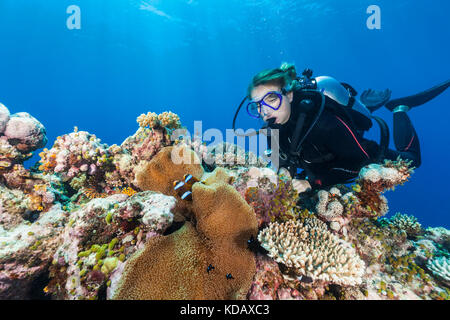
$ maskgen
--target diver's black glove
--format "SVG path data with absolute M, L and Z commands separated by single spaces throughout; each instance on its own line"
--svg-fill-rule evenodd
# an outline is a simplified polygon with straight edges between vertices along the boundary
M 388 102 L 391 96 L 392 91 L 389 89 L 383 90 L 385 91 L 368 89 L 363 92 L 360 97 L 360 101 L 372 112 L 373 112 L 384 105 Z

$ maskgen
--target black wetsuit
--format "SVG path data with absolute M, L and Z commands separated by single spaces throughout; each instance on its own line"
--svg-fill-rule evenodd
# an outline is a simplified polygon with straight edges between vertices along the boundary
M 380 146 L 377 142 L 363 138 L 363 132 L 356 129 L 351 119 L 342 114 L 338 114 L 326 107 L 302 145 L 301 152 L 297 157 L 298 163 L 297 167 L 305 170 L 297 178 L 308 180 L 314 189 L 326 187 L 337 184 L 349 182 L 357 176 L 362 167 L 370 163 L 379 162 Z M 418 137 L 408 115 L 404 112 L 398 112 L 394 115 L 394 139 L 397 150 L 387 149 L 383 158 L 394 160 L 399 156 L 405 160 L 412 160 L 415 167 L 419 167 L 421 163 L 420 148 Z M 291 116 L 288 122 L 280 127 L 280 152 L 288 154 L 300 111 L 301 94 L 294 92 L 294 98 L 291 105 Z M 315 115 L 313 111 L 308 117 L 301 133 L 304 134 L 312 122 Z M 327 97 L 326 104 L 337 103 Z M 280 159 L 281 167 L 283 161 Z

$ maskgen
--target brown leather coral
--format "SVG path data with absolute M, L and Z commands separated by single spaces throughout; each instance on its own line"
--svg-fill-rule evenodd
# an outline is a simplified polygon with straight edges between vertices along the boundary
M 223 171 L 216 178 L 209 179 L 210 185 L 199 183 L 193 185 L 193 213 L 197 225 L 187 221 L 182 228 L 167 236 L 150 239 L 145 248 L 128 261 L 118 288 L 114 296 L 115 299 L 235 299 L 244 298 L 249 289 L 256 270 L 254 256 L 252 252 L 247 248 L 247 240 L 257 235 L 257 223 L 253 210 L 233 187 L 223 182 Z

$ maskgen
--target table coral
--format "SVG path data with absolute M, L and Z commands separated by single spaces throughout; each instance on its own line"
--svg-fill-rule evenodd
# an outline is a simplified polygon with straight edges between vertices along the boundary
M 304 223 L 299 220 L 292 220 L 282 223 L 272 223 L 266 228 L 259 233 L 258 238 L 264 248 L 269 251 L 269 255 L 278 262 L 282 263 L 299 275 L 308 277 L 315 281 L 321 281 L 345 285 L 356 285 L 361 283 L 365 268 L 365 264 L 359 257 L 350 243 L 343 241 L 328 231 L 326 225 L 315 217 L 311 219 L 305 219 Z

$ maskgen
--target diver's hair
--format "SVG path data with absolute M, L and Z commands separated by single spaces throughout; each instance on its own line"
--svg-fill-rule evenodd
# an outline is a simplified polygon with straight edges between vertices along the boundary
M 263 70 L 254 76 L 249 86 L 247 91 L 247 95 L 250 100 L 251 96 L 251 93 L 255 87 L 265 84 L 271 84 L 276 85 L 288 92 L 295 90 L 297 83 L 297 74 L 295 66 L 296 65 L 285 62 L 278 68 Z

